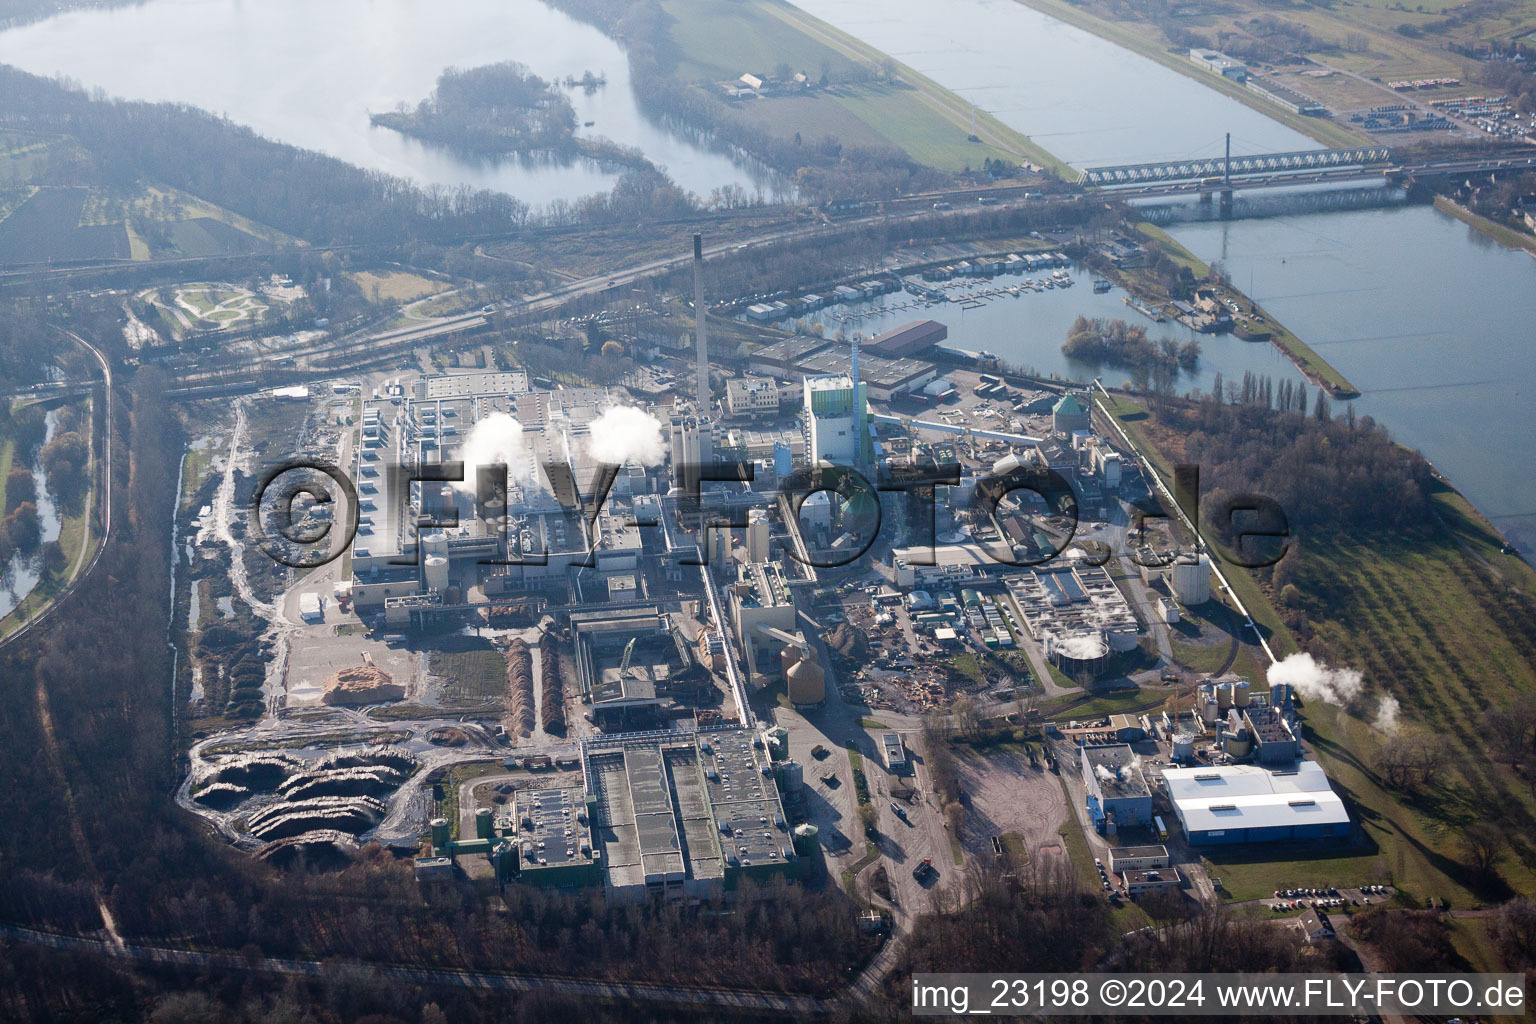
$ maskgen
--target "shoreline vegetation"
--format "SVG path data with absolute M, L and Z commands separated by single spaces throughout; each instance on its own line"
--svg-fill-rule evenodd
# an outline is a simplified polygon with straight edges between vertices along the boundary
M 1308 380 L 1326 390 L 1331 397 L 1343 399 L 1359 397 L 1361 392 L 1342 374 L 1248 296 L 1229 282 L 1224 282 L 1223 287 L 1252 309 L 1254 317 L 1269 333 L 1268 341 L 1283 353 Z M 1140 222 L 1135 228 L 1153 246 L 1175 263 L 1188 269 L 1197 278 L 1210 279 L 1214 276 L 1210 267 L 1187 250 L 1161 228 L 1147 222 Z M 1137 280 L 1138 287 L 1131 287 L 1132 282 L 1127 282 L 1129 291 L 1145 291 L 1146 282 Z M 1167 299 L 1157 296 L 1145 296 L 1161 302 Z M 1259 335 L 1250 335 L 1257 341 Z
M 450 68 L 441 74 L 432 93 L 413 109 L 402 103 L 392 112 L 370 114 L 371 124 L 472 157 L 493 158 L 516 156 L 522 159 L 566 163 L 583 158 L 612 166 L 655 171 L 655 166 L 640 151 L 600 137 L 578 136 L 575 108 L 557 86 L 538 77 L 521 64 L 504 62 L 467 69 Z M 569 85 L 591 91 L 602 86 L 589 70 L 582 79 L 568 78 Z
M 1536 258 L 1536 236 L 1526 235 L 1497 223 L 1472 211 L 1448 197 L 1437 194 L 1432 201 L 1436 209 L 1464 223 L 1489 239 L 1508 249 L 1527 252 Z
M 1198 367 L 1202 345 L 1196 340 L 1180 343 L 1169 338 L 1155 342 L 1147 338 L 1146 327 L 1119 319 L 1090 318 L 1080 315 L 1069 330 L 1061 350 L 1068 358 L 1098 366 L 1130 370 L 1133 376 L 1151 380 L 1165 387 L 1170 386 L 1180 371 L 1193 373 Z

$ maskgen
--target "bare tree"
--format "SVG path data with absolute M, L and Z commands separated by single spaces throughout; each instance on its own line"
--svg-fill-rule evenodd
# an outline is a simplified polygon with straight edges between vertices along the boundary
M 1501 708 L 1490 708 L 1481 718 L 1482 728 L 1493 751 L 1513 768 L 1518 764 L 1525 753 L 1527 735 L 1536 727 L 1536 702 L 1522 700 Z
M 1507 837 L 1501 828 L 1492 822 L 1480 821 L 1470 825 L 1463 830 L 1462 842 L 1469 864 L 1477 876 L 1485 879 L 1491 876 L 1508 843 Z

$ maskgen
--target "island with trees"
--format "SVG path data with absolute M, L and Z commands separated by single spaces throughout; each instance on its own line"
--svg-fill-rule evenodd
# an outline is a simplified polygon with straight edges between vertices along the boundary
M 583 157 L 618 166 L 651 168 L 650 162 L 639 152 L 606 139 L 577 135 L 576 111 L 564 93 L 516 62 L 504 62 L 470 69 L 449 68 L 440 75 L 433 92 L 413 109 L 403 102 L 393 111 L 371 115 L 372 123 L 430 143 L 481 157 L 517 156 L 566 162 Z M 584 82 L 595 88 L 595 80 L 589 71 Z

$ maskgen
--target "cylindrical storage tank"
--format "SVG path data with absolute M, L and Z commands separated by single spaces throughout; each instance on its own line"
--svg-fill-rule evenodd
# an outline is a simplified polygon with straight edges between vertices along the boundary
M 781 671 L 787 674 L 790 669 L 803 658 L 799 647 L 792 645 L 785 645 L 780 652 L 780 663 Z
M 1175 737 L 1172 746 L 1172 755 L 1174 760 L 1185 761 L 1193 759 L 1194 753 L 1194 739 L 1193 735 L 1185 733 Z
M 1195 558 L 1183 559 L 1175 562 L 1172 568 L 1171 581 L 1175 597 L 1183 606 L 1196 606 L 1204 603 L 1210 599 L 1210 563 L 1207 556 L 1201 555 Z
M 423 551 L 427 556 L 436 555 L 446 558 L 448 553 L 448 540 L 446 534 L 440 530 L 425 535 L 421 542 Z
M 1217 719 L 1219 713 L 1218 709 L 1218 705 L 1214 697 L 1207 698 L 1203 697 L 1200 702 L 1200 714 L 1203 722 L 1209 725 L 1214 723 Z
M 430 823 L 432 847 L 439 850 L 445 849 L 450 840 L 450 822 L 444 818 L 434 818 Z
M 1224 713 L 1232 706 L 1233 700 L 1233 687 L 1231 683 L 1219 683 L 1216 687 L 1217 704 L 1219 712 Z
M 449 562 L 446 557 L 439 555 L 428 555 L 425 560 L 425 583 L 427 588 L 444 592 L 449 587 Z
M 1233 689 L 1233 705 L 1240 708 L 1249 706 L 1250 700 L 1250 685 L 1248 681 L 1242 680 L 1234 684 Z
M 815 705 L 821 704 L 825 699 L 825 674 L 821 666 L 811 659 L 801 658 L 786 670 L 787 694 L 791 703 L 798 706 Z
M 807 823 L 797 826 L 793 831 L 792 841 L 794 850 L 797 855 L 802 857 L 814 854 L 819 846 L 819 831 L 816 826 Z
M 488 808 L 482 808 L 477 811 L 475 816 L 476 834 L 479 838 L 490 839 L 493 833 L 493 814 Z
M 1252 748 L 1251 738 L 1246 730 L 1242 730 L 1236 733 L 1227 735 L 1224 746 L 1226 753 L 1230 756 L 1236 758 L 1248 756 Z
M 786 761 L 780 767 L 780 775 L 786 792 L 793 794 L 799 792 L 803 787 L 803 766 L 797 761 Z
M 1134 629 L 1117 629 L 1108 632 L 1108 638 L 1111 649 L 1118 652 L 1124 652 L 1134 649 L 1138 646 L 1138 635 Z M 1079 551 L 1068 552 L 1081 557 L 1086 553 Z

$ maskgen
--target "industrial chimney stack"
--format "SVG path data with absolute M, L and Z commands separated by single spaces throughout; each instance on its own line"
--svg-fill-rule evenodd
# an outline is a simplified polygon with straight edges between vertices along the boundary
M 694 303 L 696 322 L 698 416 L 710 417 L 711 406 L 710 402 L 709 367 L 707 352 L 707 329 L 706 325 L 707 311 L 704 294 L 702 240 L 701 234 L 695 233 L 693 237 L 694 255 Z

